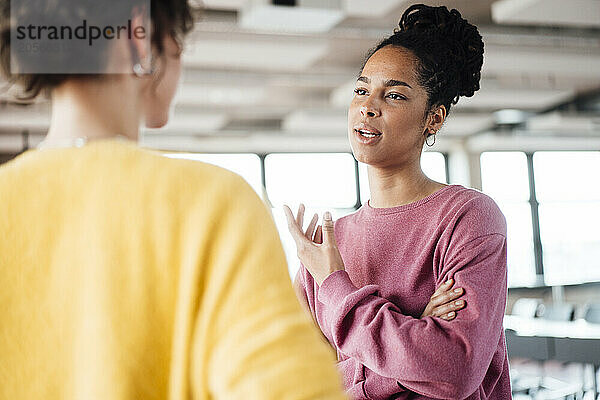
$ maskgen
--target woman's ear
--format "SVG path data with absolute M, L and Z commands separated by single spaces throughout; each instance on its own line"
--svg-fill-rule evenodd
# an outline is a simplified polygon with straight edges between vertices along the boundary
M 447 111 L 444 105 L 439 105 L 432 110 L 429 114 L 428 119 L 426 126 L 426 132 L 431 132 L 429 131 L 437 132 L 440 130 L 446 118 Z
M 150 15 L 145 6 L 135 6 L 132 11 L 131 20 L 131 27 L 132 33 L 131 38 L 132 60 L 135 72 L 137 73 L 146 74 L 151 72 L 152 67 Z

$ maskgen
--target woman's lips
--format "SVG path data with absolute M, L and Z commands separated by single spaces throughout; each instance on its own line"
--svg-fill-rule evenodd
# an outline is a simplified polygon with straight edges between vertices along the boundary
M 382 134 L 378 129 L 366 124 L 362 123 L 354 127 L 354 131 L 357 139 L 360 143 L 367 145 L 374 144 L 381 140 Z
M 355 135 L 358 142 L 367 145 L 372 145 L 380 141 L 382 137 L 382 134 L 374 135 L 376 136 L 368 137 L 363 135 L 360 130 L 354 129 Z

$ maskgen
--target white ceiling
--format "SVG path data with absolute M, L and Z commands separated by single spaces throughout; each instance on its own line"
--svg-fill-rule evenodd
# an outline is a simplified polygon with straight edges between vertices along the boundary
M 148 142 L 180 147 L 209 143 L 213 149 L 220 140 L 224 145 L 234 137 L 241 138 L 254 146 L 272 146 L 274 136 L 297 145 L 315 146 L 314 138 L 329 137 L 327 146 L 344 146 L 346 131 L 346 110 L 365 53 L 382 38 L 392 32 L 402 12 L 413 1 L 401 0 L 331 0 L 324 2 L 309 0 L 298 1 L 299 7 L 274 7 L 266 0 L 202 0 L 207 11 L 188 39 L 183 59 L 184 73 L 172 120 L 164 131 L 147 131 Z M 457 7 L 465 17 L 478 26 L 485 42 L 485 59 L 480 90 L 474 97 L 461 99 L 453 109 L 443 130 L 449 138 L 464 139 L 487 132 L 494 126 L 493 111 L 509 108 L 521 109 L 535 114 L 553 110 L 583 95 L 600 90 L 600 36 L 593 22 L 600 22 L 600 15 L 595 15 L 600 0 L 451 0 L 447 1 L 423 1 L 427 4 Z M 30 108 L 0 107 L 0 136 L 10 134 L 18 140 L 20 131 L 42 134 L 48 123 L 48 106 L 43 104 Z M 578 114 L 574 107 L 560 107 L 562 117 L 538 117 L 528 124 L 537 131 L 549 129 L 545 123 L 563 124 L 554 130 L 567 131 L 565 124 L 590 127 L 591 134 L 599 134 L 596 114 Z M 0 99 L 10 100 L 6 93 Z
M 246 7 L 240 13 L 238 21 L 239 26 L 244 29 L 259 31 L 268 31 L 316 33 L 323 33 L 328 31 L 340 22 L 344 17 L 344 13 L 342 9 L 337 9 L 310 7 L 283 7 L 266 4 L 262 4 L 252 7 Z
M 494 20 L 499 23 L 536 25 L 586 27 L 600 27 L 600 2 L 595 0 L 500 0 L 492 4 L 492 16 Z

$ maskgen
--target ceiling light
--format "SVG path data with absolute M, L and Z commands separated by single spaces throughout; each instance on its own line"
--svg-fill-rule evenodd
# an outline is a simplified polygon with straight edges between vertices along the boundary
M 494 119 L 496 124 L 502 126 L 516 126 L 525 123 L 530 114 L 522 110 L 514 109 L 503 109 L 497 111 L 493 113 Z
M 346 15 L 350 17 L 373 18 L 379 18 L 384 17 L 393 10 L 400 7 L 403 3 L 409 4 L 410 2 L 406 0 L 371 0 L 367 2 L 363 0 L 344 0 L 343 5 Z
M 249 0 L 202 0 L 202 7 L 208 9 L 230 11 L 236 11 L 242 9 L 246 4 Z
M 494 2 L 491 6 L 493 20 L 498 23 L 515 24 L 557 26 L 588 27 L 600 27 L 600 1 L 596 0 L 501 0 Z
M 219 40 L 199 38 L 188 46 L 183 56 L 183 64 L 188 67 L 213 68 L 263 70 L 269 71 L 278 70 L 286 70 L 295 71 L 307 68 L 327 53 L 329 47 L 325 41 L 321 41 L 305 39 L 301 41 L 281 40 L 264 41 L 258 40 L 235 40 L 227 39 Z
M 239 24 L 242 28 L 263 31 L 297 32 L 302 33 L 320 33 L 327 32 L 341 21 L 345 17 L 341 9 L 298 7 L 263 5 L 257 5 L 244 9 L 242 12 Z
M 254 86 L 250 87 L 238 86 L 196 85 L 198 84 L 186 84 L 180 86 L 175 98 L 176 104 L 184 106 L 191 106 L 214 105 L 225 106 L 248 105 L 253 105 L 258 104 L 264 100 L 266 96 L 266 88 L 263 86 Z

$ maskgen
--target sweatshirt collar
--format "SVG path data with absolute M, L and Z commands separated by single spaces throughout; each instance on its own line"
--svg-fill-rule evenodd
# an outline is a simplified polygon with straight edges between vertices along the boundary
M 410 210 L 414 209 L 434 199 L 444 193 L 454 188 L 462 188 L 462 185 L 448 185 L 443 187 L 435 192 L 421 199 L 414 202 L 402 205 L 392 207 L 382 208 L 375 208 L 370 205 L 370 200 L 362 205 L 361 209 L 365 214 L 374 216 L 381 215 L 386 215 Z

